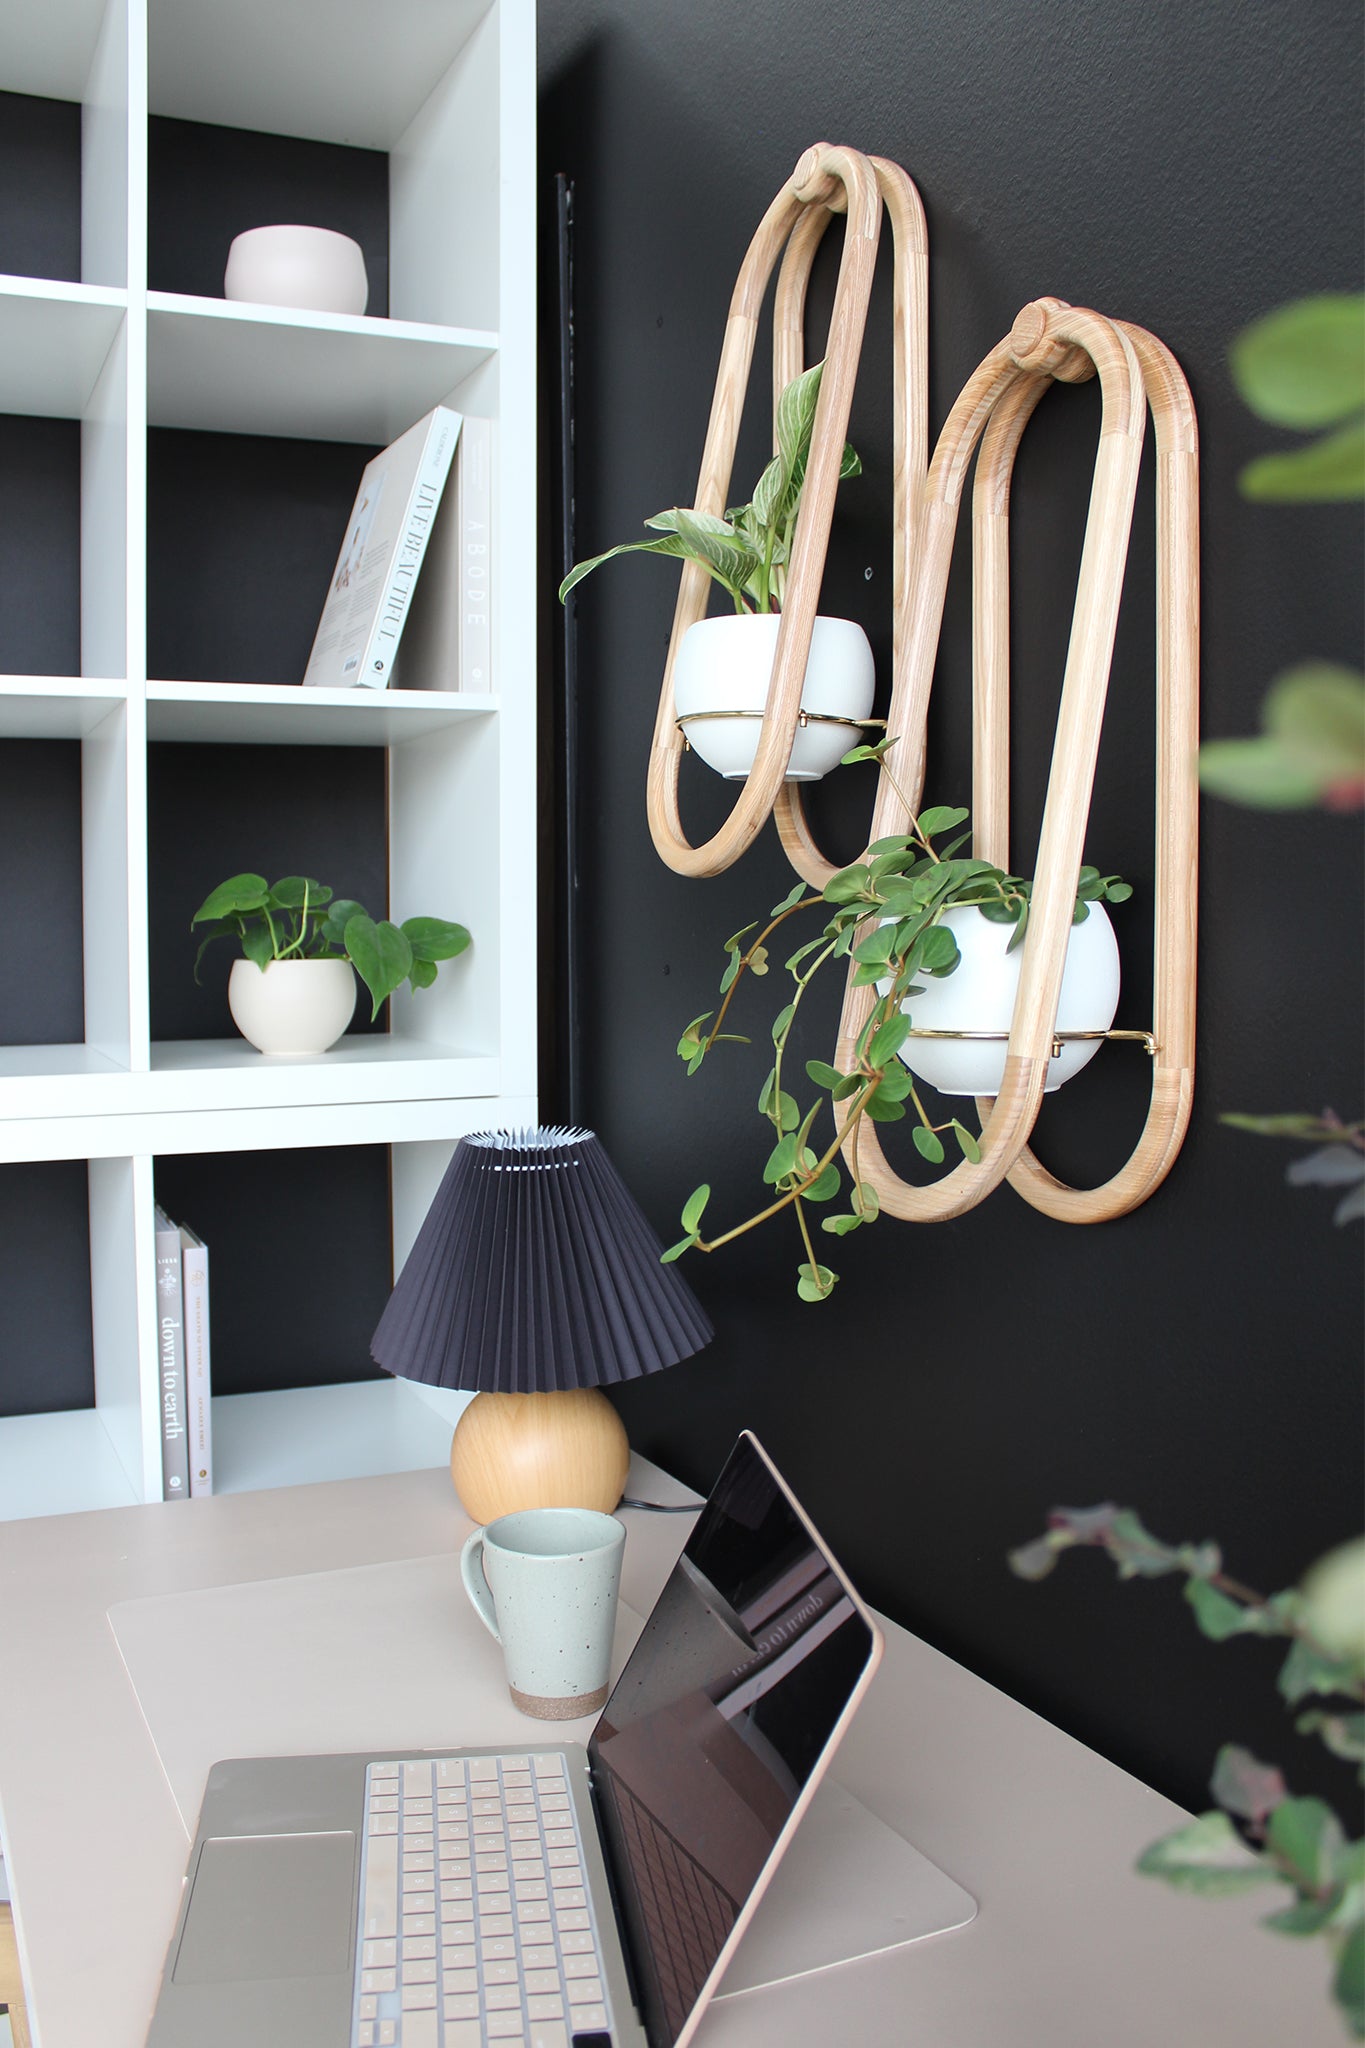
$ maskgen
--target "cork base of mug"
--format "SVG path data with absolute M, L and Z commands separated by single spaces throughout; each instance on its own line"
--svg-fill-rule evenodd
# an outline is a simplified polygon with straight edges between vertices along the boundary
M 541 1696 L 524 1693 L 509 1685 L 509 1693 L 514 1705 L 524 1714 L 542 1720 L 571 1720 L 599 1712 L 606 1702 L 609 1688 L 605 1685 L 591 1692 L 561 1697 Z

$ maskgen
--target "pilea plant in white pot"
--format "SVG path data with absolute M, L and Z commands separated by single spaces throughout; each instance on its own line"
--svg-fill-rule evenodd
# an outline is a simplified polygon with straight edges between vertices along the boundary
M 258 874 L 244 873 L 229 878 L 210 893 L 193 917 L 192 927 L 207 926 L 195 962 L 196 979 L 206 948 L 220 938 L 236 939 L 244 956 L 234 962 L 229 979 L 228 1004 L 241 1034 L 263 1054 L 305 1054 L 326 1052 L 344 1033 L 355 1009 L 357 973 L 371 994 L 375 1018 L 383 1001 L 407 979 L 415 990 L 432 985 L 439 965 L 467 949 L 471 936 L 463 926 L 434 917 L 413 917 L 400 924 L 371 918 L 359 901 L 335 898 L 332 889 L 306 877 L 288 877 L 272 885 Z
M 847 1142 L 851 1187 L 848 1209 L 823 1215 L 821 1230 L 837 1238 L 877 1219 L 876 1189 L 861 1180 L 856 1167 L 860 1121 L 892 1122 L 913 1114 L 912 1140 L 926 1161 L 943 1164 L 946 1136 L 973 1162 L 981 1157 L 976 1135 L 954 1115 L 935 1124 L 915 1084 L 922 1075 L 946 1093 L 996 1093 L 1003 1068 L 1005 1044 L 915 1037 L 919 1030 L 1008 1032 L 1020 944 L 1027 928 L 1032 884 L 979 859 L 964 857 L 966 810 L 936 806 L 911 817 L 910 832 L 874 842 L 860 861 L 836 873 L 819 894 L 800 881 L 761 927 L 750 925 L 727 940 L 720 1009 L 689 1022 L 676 1049 L 693 1075 L 714 1045 L 739 1037 L 723 1028 L 743 975 L 766 975 L 772 936 L 790 919 L 810 910 L 825 915 L 821 933 L 798 947 L 784 963 L 794 985 L 770 1026 L 774 1060 L 760 1091 L 758 1111 L 773 1127 L 775 1142 L 762 1173 L 772 1198 L 752 1216 L 708 1239 L 700 1228 L 711 1190 L 708 1182 L 695 1189 L 682 1210 L 683 1238 L 663 1255 L 667 1262 L 692 1249 L 711 1252 L 786 1209 L 795 1214 L 806 1255 L 798 1270 L 798 1294 L 806 1301 L 827 1300 L 839 1276 L 817 1256 L 806 1205 L 831 1203 L 843 1187 L 839 1153 Z M 1057 1030 L 1103 1034 L 1112 1022 L 1118 995 L 1117 951 L 1103 902 L 1126 901 L 1132 889 L 1118 877 L 1081 868 Z M 846 1072 L 818 1059 L 804 1063 L 817 1098 L 804 1110 L 794 1093 L 789 1044 L 806 994 L 821 968 L 853 957 L 855 983 L 876 988 L 878 995 Z M 1050 1087 L 1074 1073 L 1100 1041 L 1062 1042 Z M 816 1145 L 812 1133 L 826 1095 L 843 1110 L 843 1125 Z M 875 760 L 887 775 L 895 736 L 850 750 L 845 761 Z M 949 1024 L 938 997 L 961 974 L 966 995 Z M 1093 920 L 1101 937 L 1088 943 L 1083 937 Z M 945 1069 L 937 1055 L 954 1055 Z
M 749 503 L 729 509 L 723 517 L 675 506 L 643 522 L 659 538 L 620 545 L 575 566 L 560 587 L 561 601 L 592 570 L 620 554 L 645 553 L 698 562 L 732 602 L 733 612 L 696 621 L 683 637 L 673 674 L 675 712 L 694 751 L 723 777 L 743 780 L 753 765 L 773 665 L 789 560 L 804 484 L 822 372 L 820 362 L 789 383 L 779 398 L 776 421 L 777 452 L 762 473 Z M 817 780 L 840 763 L 848 744 L 848 727 L 869 722 L 875 682 L 872 651 L 862 628 L 853 621 L 821 615 L 815 619 L 802 696 L 803 722 L 796 735 L 788 768 L 789 781 Z M 862 466 L 855 450 L 845 446 L 840 478 L 859 475 Z

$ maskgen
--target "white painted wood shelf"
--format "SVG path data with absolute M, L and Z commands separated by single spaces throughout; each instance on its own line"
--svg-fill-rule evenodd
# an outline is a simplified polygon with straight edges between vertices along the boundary
M 162 428 L 363 445 L 389 442 L 438 402 L 494 420 L 492 561 L 523 559 L 535 501 L 535 0 L 332 0 L 325 11 L 249 0 L 48 0 L 38 9 L 0 9 L 0 89 L 77 103 L 82 152 L 80 280 L 0 275 L 0 411 L 80 423 L 81 675 L 0 675 L 0 744 L 53 739 L 80 744 L 85 1041 L 0 1048 L 0 1161 L 9 1172 L 57 1161 L 87 1161 L 95 1407 L 0 1418 L 0 1518 L 160 1499 L 159 1387 L 152 1237 L 157 1156 L 367 1145 L 389 1148 L 393 1264 L 402 1265 L 454 1143 L 472 1130 L 536 1119 L 535 954 L 519 938 L 535 889 L 535 620 L 518 587 L 493 580 L 493 692 L 460 689 L 456 658 L 385 693 L 148 676 L 148 435 Z M 474 944 L 417 998 L 400 991 L 384 1033 L 354 1032 L 318 1059 L 264 1059 L 234 1036 L 184 1042 L 153 1039 L 148 891 L 148 749 L 165 745 L 381 749 L 386 759 L 390 916 L 440 911 L 468 924 Z M 154 115 L 387 152 L 389 318 L 319 315 L 148 288 L 148 120 Z M 221 1397 L 214 1405 L 219 1470 L 225 1489 L 399 1470 L 445 1458 L 451 1410 L 395 1382 L 366 1382 Z

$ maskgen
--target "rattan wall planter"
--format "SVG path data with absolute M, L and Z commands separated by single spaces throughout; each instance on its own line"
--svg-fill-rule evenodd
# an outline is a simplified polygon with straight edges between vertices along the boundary
M 1093 1223 L 1131 1211 L 1159 1185 L 1180 1149 L 1189 1116 L 1193 1076 L 1197 875 L 1198 535 L 1196 422 L 1186 382 L 1169 350 L 1139 327 L 1047 297 L 1032 301 L 964 385 L 927 463 L 925 339 L 928 265 L 923 211 L 913 185 L 900 167 L 822 143 L 804 154 L 751 241 L 732 298 L 695 503 L 701 511 L 723 511 L 765 286 L 781 256 L 774 315 L 774 393 L 803 369 L 805 296 L 815 250 L 836 211 L 848 216 L 808 468 L 761 733 L 743 789 L 723 828 L 697 848 L 683 832 L 677 797 L 681 748 L 671 681 L 682 636 L 705 612 L 709 581 L 700 565 L 684 566 L 647 778 L 649 827 L 663 860 L 684 875 L 715 875 L 739 857 L 771 815 L 795 873 L 820 889 L 835 871 L 813 840 L 797 783 L 787 780 L 883 211 L 895 236 L 893 681 L 886 729 L 897 736 L 897 783 L 880 777 L 867 842 L 902 833 L 921 796 L 928 710 L 957 521 L 973 460 L 973 815 L 977 856 L 1009 868 L 1009 554 L 1011 478 L 1022 435 L 1050 387 L 1099 377 L 1102 418 L 1021 969 L 998 1094 L 981 1102 L 981 1152 L 929 1186 L 907 1184 L 885 1159 L 876 1128 L 860 1120 L 849 1169 L 875 1189 L 883 1211 L 908 1220 L 941 1220 L 969 1210 L 1006 1177 L 1031 1204 L 1061 1220 Z M 1152 1030 L 1111 1034 L 1141 1040 L 1152 1059 L 1152 1097 L 1143 1133 L 1126 1165 L 1100 1188 L 1080 1192 L 1054 1178 L 1027 1149 L 1058 1042 L 1057 1012 L 1113 652 L 1147 414 L 1154 421 L 1157 475 L 1156 776 L 1154 1016 Z M 849 972 L 834 1064 L 846 1071 L 877 995 Z

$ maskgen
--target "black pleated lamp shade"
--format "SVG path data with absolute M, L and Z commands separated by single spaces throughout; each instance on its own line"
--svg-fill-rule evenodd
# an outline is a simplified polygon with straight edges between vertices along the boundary
M 533 1393 L 608 1385 L 660 1370 L 703 1348 L 715 1332 L 677 1267 L 660 1264 L 661 1243 L 594 1134 L 576 1129 L 544 1128 L 524 1133 L 492 1132 L 466 1137 L 458 1146 L 372 1340 L 373 1359 L 394 1375 L 445 1387 L 488 1392 Z

